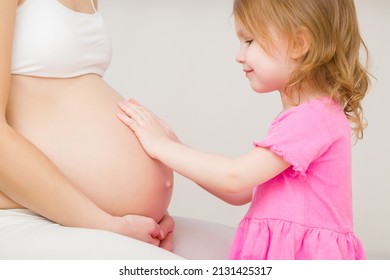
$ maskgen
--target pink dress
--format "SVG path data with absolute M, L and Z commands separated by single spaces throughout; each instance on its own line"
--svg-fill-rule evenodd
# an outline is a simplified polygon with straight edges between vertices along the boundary
M 252 202 L 248 212 L 239 225 L 230 252 L 230 259 L 365 259 L 365 254 L 362 245 L 353 232 L 351 165 L 351 144 L 349 123 L 340 106 L 326 97 L 309 101 L 280 114 L 272 123 L 267 136 L 263 141 L 253 143 L 257 147 L 264 147 L 270 149 L 292 165 L 289 168 L 277 176 L 254 189 Z

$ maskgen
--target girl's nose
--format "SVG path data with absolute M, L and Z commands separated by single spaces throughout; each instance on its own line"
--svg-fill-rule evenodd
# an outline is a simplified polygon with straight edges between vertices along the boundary
M 245 60 L 244 55 L 244 54 L 241 48 L 240 49 L 236 56 L 236 59 L 235 59 L 237 63 L 242 64 L 243 64 Z
M 240 51 L 236 56 L 236 62 L 237 62 L 241 64 L 245 63 L 244 62 L 244 57 Z

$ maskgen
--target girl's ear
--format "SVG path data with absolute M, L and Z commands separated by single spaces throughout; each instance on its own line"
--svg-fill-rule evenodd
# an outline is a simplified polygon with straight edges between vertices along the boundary
M 300 26 L 295 30 L 291 52 L 291 58 L 294 59 L 299 59 L 305 56 L 310 49 L 311 45 L 311 37 L 310 33 L 306 27 Z

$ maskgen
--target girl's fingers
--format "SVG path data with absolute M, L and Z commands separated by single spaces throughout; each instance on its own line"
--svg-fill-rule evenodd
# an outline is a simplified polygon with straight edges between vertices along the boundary
M 133 117 L 134 111 L 133 113 L 130 107 L 126 105 L 125 101 L 121 101 L 123 102 L 119 102 L 118 105 L 119 108 L 130 117 Z
M 128 100 L 128 102 L 139 105 L 139 104 L 135 99 L 131 98 Z
M 119 107 L 128 115 L 140 124 L 149 121 L 154 121 L 159 119 L 155 114 L 146 108 L 139 104 L 139 103 L 132 99 L 128 100 L 130 101 L 123 101 L 119 103 Z
M 117 113 L 117 117 L 121 120 L 134 131 L 135 131 L 142 127 L 147 127 L 156 129 L 160 128 L 166 136 L 171 134 L 171 130 L 159 117 L 149 110 L 133 100 L 128 101 L 121 101 L 118 105 L 121 111 Z
M 137 124 L 134 120 L 122 111 L 118 111 L 120 112 L 117 112 L 117 117 L 124 123 L 133 130 L 134 130 Z
M 142 115 L 143 120 L 153 120 L 157 118 L 157 117 L 155 114 L 145 107 L 141 105 L 136 101 L 132 99 L 130 100 L 129 100 L 127 104 L 131 104 L 129 105 L 135 110 L 141 115 Z
M 137 106 L 126 101 L 123 101 L 118 104 L 118 107 L 131 118 L 135 121 L 139 123 L 142 123 L 145 118 L 144 114 L 143 114 L 142 110 L 139 109 L 138 106 Z

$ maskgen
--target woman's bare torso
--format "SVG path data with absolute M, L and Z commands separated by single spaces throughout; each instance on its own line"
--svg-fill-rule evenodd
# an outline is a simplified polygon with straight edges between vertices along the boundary
M 70 181 L 100 207 L 113 215 L 138 214 L 153 217 L 156 221 L 160 220 L 165 213 L 172 194 L 173 172 L 160 163 L 149 158 L 143 150 L 138 141 L 131 131 L 116 118 L 117 104 L 123 98 L 104 82 L 102 78 L 97 75 L 91 74 L 73 78 L 60 79 L 42 78 L 13 75 L 10 94 L 7 108 L 7 121 L 13 128 L 39 148 L 63 173 Z M 19 206 L 0 193 L 0 208 L 10 208 Z

